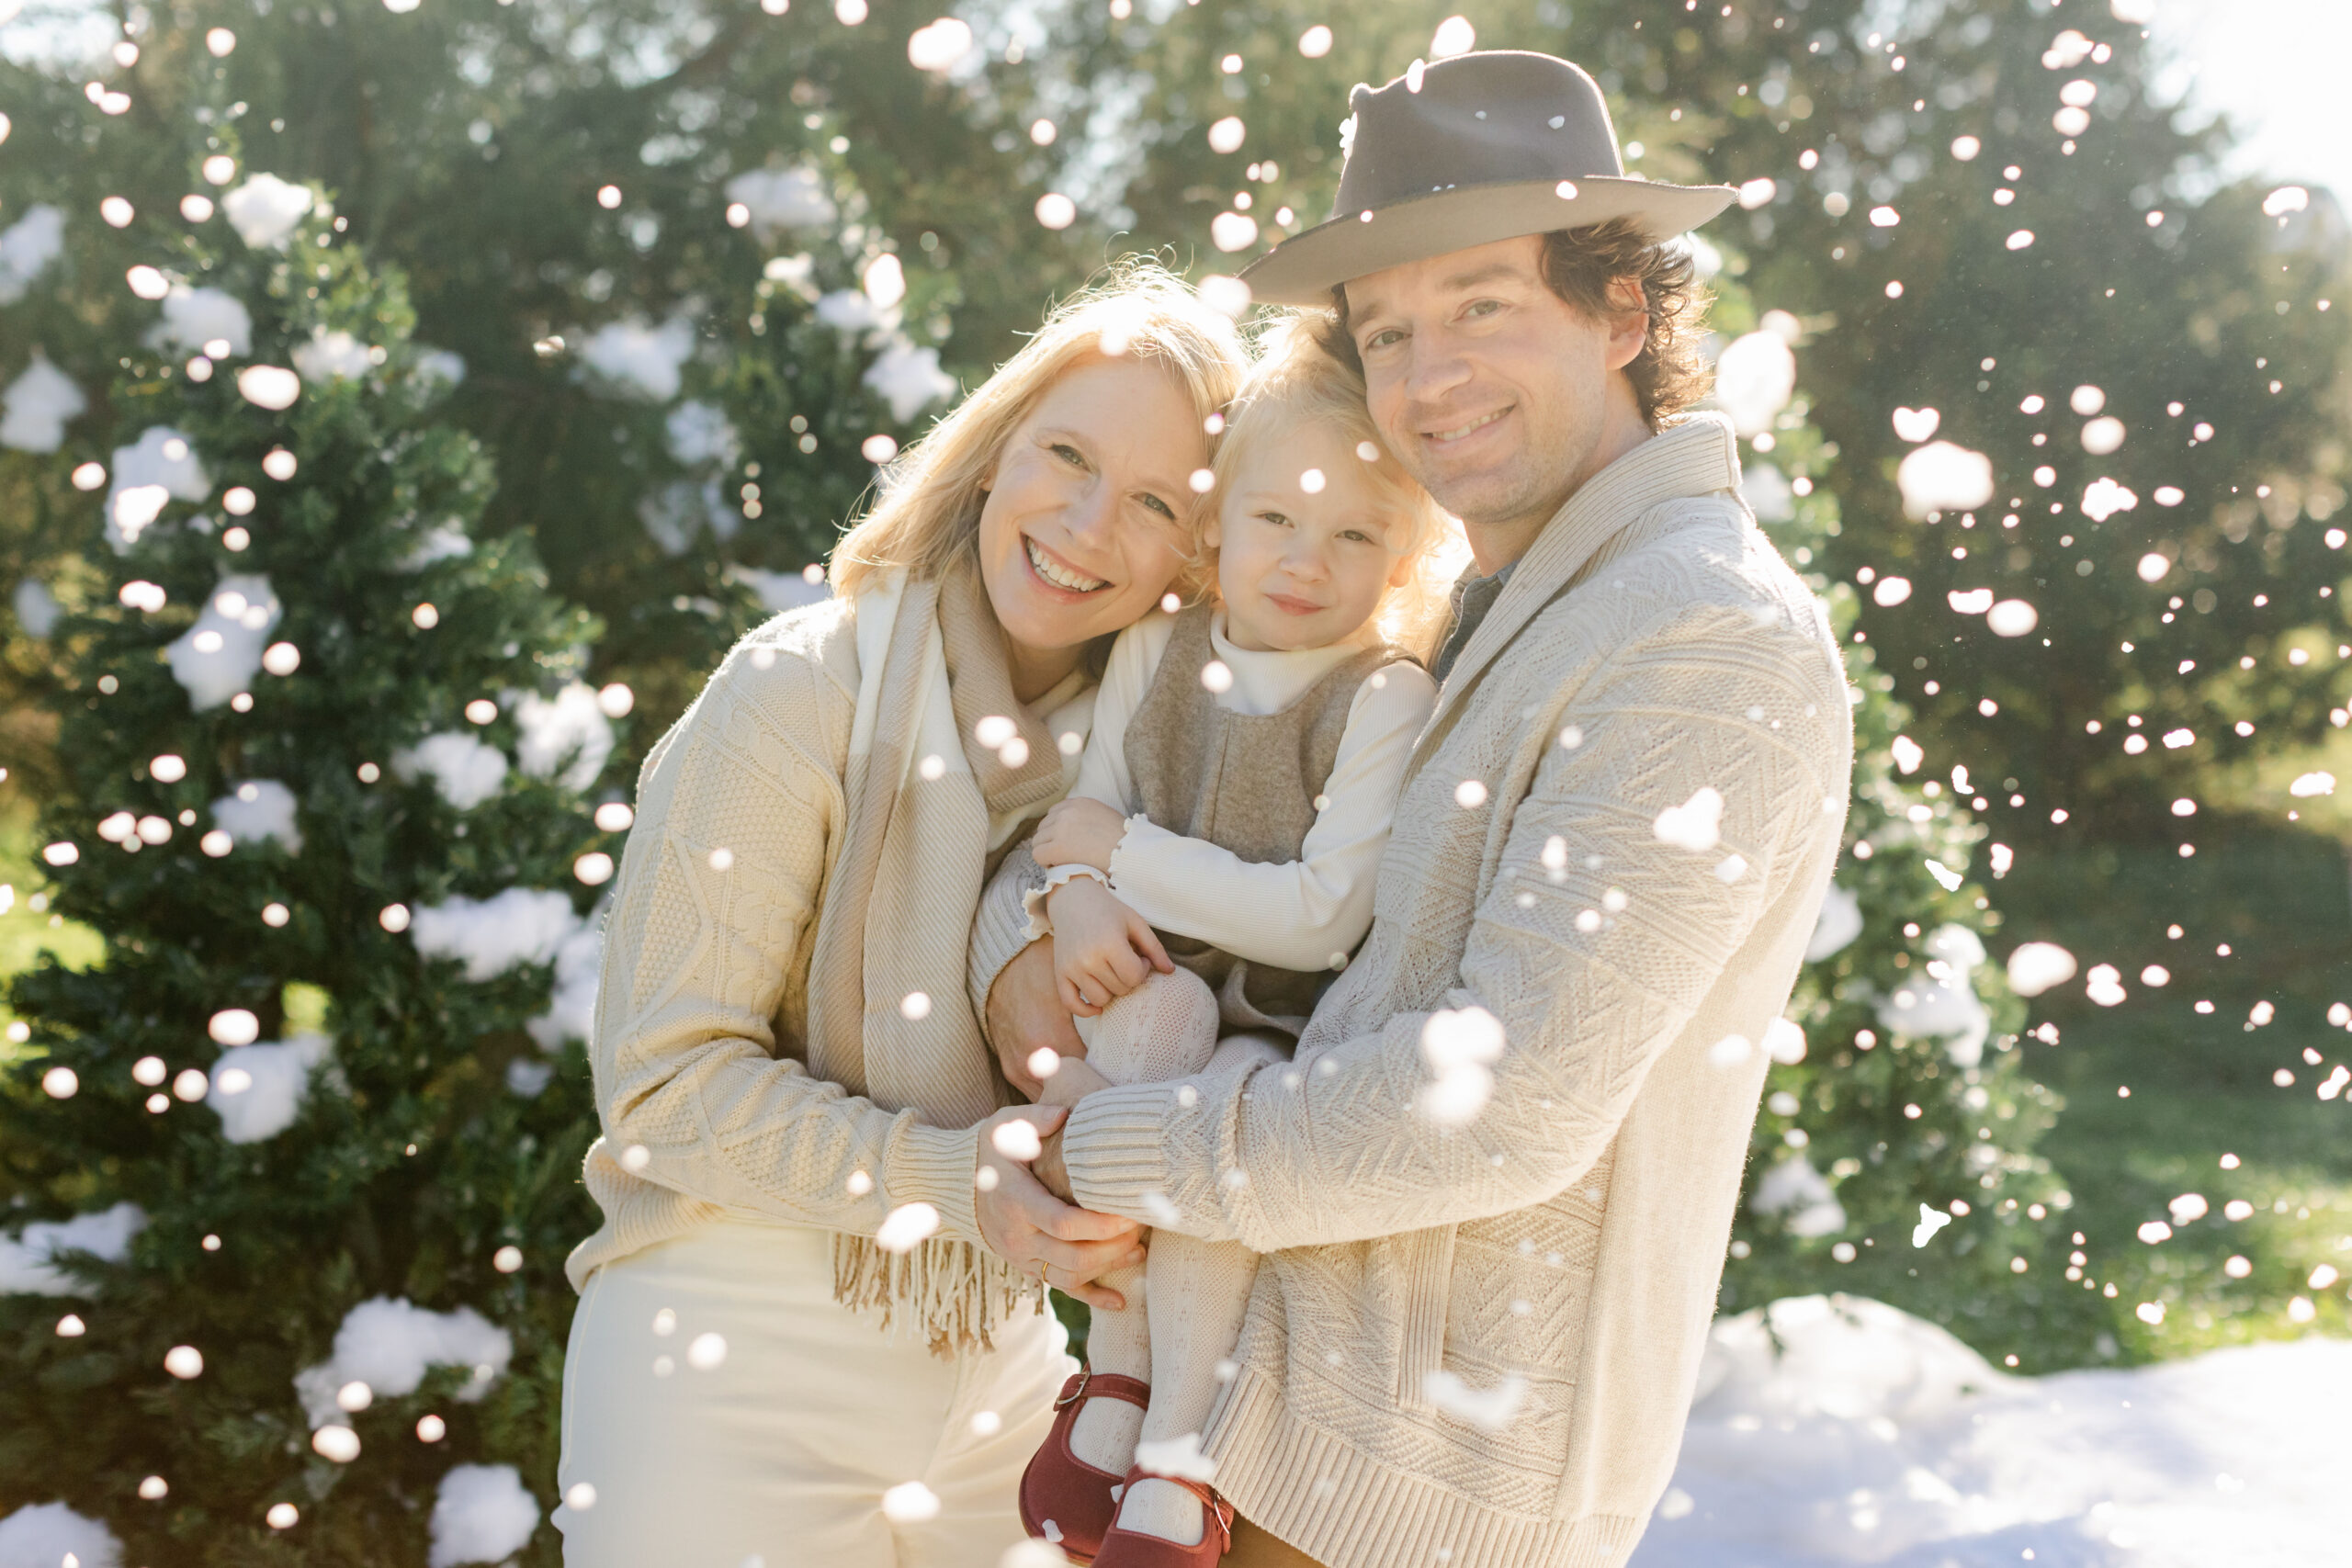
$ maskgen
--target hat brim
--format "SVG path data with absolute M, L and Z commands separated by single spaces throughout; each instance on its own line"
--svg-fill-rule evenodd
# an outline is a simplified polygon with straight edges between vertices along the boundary
M 1686 187 L 1618 176 L 1602 176 L 1571 181 L 1574 196 L 1561 196 L 1557 181 L 1521 181 L 1450 187 L 1326 222 L 1294 236 L 1240 271 L 1256 301 L 1281 305 L 1329 306 L 1334 287 L 1390 267 L 1503 240 L 1626 219 L 1637 220 L 1660 241 L 1698 227 L 1738 199 L 1736 188 L 1720 186 Z

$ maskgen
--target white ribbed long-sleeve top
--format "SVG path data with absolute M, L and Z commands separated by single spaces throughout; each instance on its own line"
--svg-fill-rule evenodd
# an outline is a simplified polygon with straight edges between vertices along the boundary
M 1400 660 L 1371 673 L 1358 686 L 1320 807 L 1295 862 L 1252 863 L 1209 841 L 1188 838 L 1139 814 L 1130 816 L 1109 868 L 1112 890 L 1155 927 L 1207 942 L 1250 962 L 1296 970 L 1322 970 L 1360 943 L 1373 920 L 1374 875 L 1389 838 L 1397 794 L 1413 745 L 1436 702 L 1436 684 L 1419 665 Z M 1174 616 L 1157 612 L 1124 633 L 1115 644 L 1095 701 L 1092 729 L 1072 793 L 1125 811 L 1135 795 L 1124 750 L 1127 726 L 1148 694 L 1173 633 Z M 1232 676 L 1216 703 L 1232 713 L 1255 716 L 1275 714 L 1296 701 L 1337 666 L 1360 654 L 1376 635 L 1370 627 L 1345 641 L 1313 649 L 1255 651 L 1233 644 L 1222 609 L 1211 620 L 1213 654 Z

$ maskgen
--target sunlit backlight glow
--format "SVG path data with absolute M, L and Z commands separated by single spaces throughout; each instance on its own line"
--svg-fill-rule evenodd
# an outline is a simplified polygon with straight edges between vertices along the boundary
M 1994 493 L 1994 478 L 1989 457 L 1940 439 L 1917 447 L 1899 463 L 1896 478 L 1907 515 L 1918 521 L 1932 512 L 1970 510 L 1988 503 Z
M 956 17 L 948 17 L 940 18 L 910 34 L 908 46 L 908 59 L 919 71 L 945 73 L 964 59 L 973 47 L 973 33 L 968 24 Z

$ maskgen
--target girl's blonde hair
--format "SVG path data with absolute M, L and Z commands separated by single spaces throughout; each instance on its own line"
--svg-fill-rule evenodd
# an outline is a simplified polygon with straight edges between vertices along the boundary
M 960 553 L 975 547 L 987 482 L 1007 441 L 1058 378 L 1083 361 L 1119 354 L 1159 364 L 1182 385 L 1204 427 L 1231 400 L 1249 365 L 1249 354 L 1232 321 L 1154 260 L 1133 256 L 1114 265 L 1080 292 L 1055 305 L 1035 334 L 979 387 L 883 469 L 876 505 L 838 539 L 828 565 L 836 593 L 854 596 L 872 572 L 901 568 L 917 580 L 940 574 Z M 1213 572 L 1213 562 L 1199 542 L 1206 510 L 1196 503 L 1185 513 L 1193 561 L 1175 587 L 1189 598 Z
M 1336 428 L 1363 457 L 1363 474 L 1385 510 L 1407 523 L 1401 553 L 1410 568 L 1405 583 L 1386 590 L 1374 621 L 1385 639 L 1427 661 L 1445 629 L 1452 574 L 1460 568 L 1462 529 L 1391 454 L 1370 415 L 1363 376 L 1318 345 L 1317 331 L 1328 326 L 1328 312 L 1298 311 L 1276 319 L 1261 335 L 1259 361 L 1235 399 L 1212 466 L 1217 483 L 1211 500 L 1222 499 L 1249 453 L 1312 422 Z

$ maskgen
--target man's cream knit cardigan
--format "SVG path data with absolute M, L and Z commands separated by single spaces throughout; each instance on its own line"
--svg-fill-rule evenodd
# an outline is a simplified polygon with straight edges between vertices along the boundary
M 1287 1063 L 1239 1078 L 1125 1086 L 1089 1096 L 1069 1121 L 1064 1152 L 1080 1202 L 1266 1253 L 1227 1389 L 1205 1435 L 1219 1485 L 1247 1517 L 1332 1568 L 1601 1568 L 1624 1562 L 1670 1476 L 1711 1315 L 1766 1060 L 1758 1043 L 1785 1005 L 1840 843 L 1851 749 L 1847 682 L 1820 609 L 1738 501 L 1736 442 L 1727 423 L 1702 414 L 1652 439 L 1587 483 L 1541 535 L 1467 647 L 1417 749 L 1378 881 L 1374 930 Z M 1500 1021 L 1505 1041 L 1484 1107 L 1465 1123 L 1444 1125 L 1420 1109 L 1434 1075 L 1423 1032 L 1433 1011 L 1476 1006 Z M 971 977 L 980 991 L 1018 945 L 1017 906 L 1002 880 L 983 901 Z M 1720 796 L 1719 839 L 1689 830 Z

